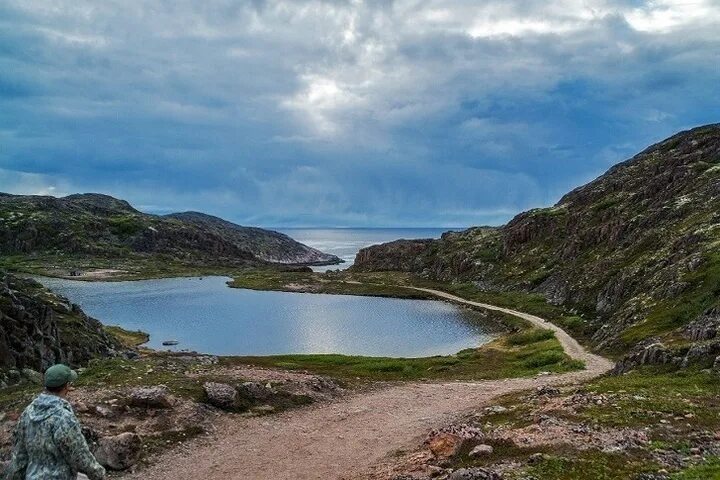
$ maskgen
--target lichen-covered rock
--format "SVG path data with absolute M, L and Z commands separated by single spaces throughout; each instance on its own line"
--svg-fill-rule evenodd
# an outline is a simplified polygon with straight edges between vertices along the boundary
M 704 362 L 709 365 L 713 363 L 715 359 L 720 353 L 720 339 L 716 339 L 703 342 L 696 342 L 690 347 L 682 361 L 682 366 L 687 367 L 692 364 Z
M 107 437 L 103 437 L 98 440 L 94 453 L 97 460 L 103 466 L 112 470 L 125 470 L 138 462 L 142 447 L 141 439 L 137 434 L 126 432 L 115 436 Z
M 690 340 L 695 341 L 700 341 L 712 339 L 716 337 L 720 328 L 720 310 L 717 308 L 712 308 L 703 313 L 704 314 L 686 326 L 683 332 L 684 336 Z
M 168 389 L 164 386 L 155 386 L 153 387 L 147 387 L 137 388 L 132 391 L 129 400 L 129 405 L 135 407 L 157 409 L 164 409 L 172 407 L 172 403 Z
M 215 382 L 206 382 L 203 386 L 209 404 L 222 409 L 231 410 L 237 408 L 238 404 L 238 392 L 233 386 L 228 384 Z

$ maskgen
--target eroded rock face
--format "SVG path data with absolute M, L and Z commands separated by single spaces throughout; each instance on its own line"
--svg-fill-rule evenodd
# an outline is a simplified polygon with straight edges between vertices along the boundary
M 672 352 L 661 343 L 654 339 L 649 339 L 648 341 L 638 344 L 627 356 L 617 363 L 611 373 L 616 375 L 628 372 L 642 365 L 662 365 L 674 362 L 674 356 Z
M 712 339 L 716 337 L 720 328 L 720 310 L 717 308 L 712 308 L 704 313 L 704 314 L 686 326 L 683 333 L 685 337 L 693 341 L 700 341 Z
M 66 363 L 77 367 L 95 357 L 116 356 L 121 348 L 114 339 L 105 333 L 100 322 L 87 316 L 77 305 L 73 305 L 66 299 L 54 294 L 35 281 L 0 272 L 0 370 L 29 368 L 41 372 L 55 363 Z
M 105 467 L 114 470 L 125 470 L 137 463 L 140 457 L 142 444 L 139 436 L 133 433 L 127 432 L 115 436 L 99 438 L 94 454 L 98 462 Z

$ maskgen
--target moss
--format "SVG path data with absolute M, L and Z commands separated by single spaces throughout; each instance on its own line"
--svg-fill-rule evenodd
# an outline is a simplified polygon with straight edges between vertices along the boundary
M 693 466 L 682 472 L 676 473 L 671 476 L 671 480 L 720 480 L 720 457 L 714 456 L 709 458 L 703 463 L 699 465 Z
M 586 478 L 596 480 L 607 480 L 628 479 L 641 473 L 649 473 L 656 472 L 659 467 L 651 461 L 637 458 L 631 455 L 619 453 L 605 453 L 592 450 L 584 452 L 578 452 L 570 456 L 546 455 L 539 463 L 524 470 L 524 475 L 545 480 L 575 480 L 579 478 Z

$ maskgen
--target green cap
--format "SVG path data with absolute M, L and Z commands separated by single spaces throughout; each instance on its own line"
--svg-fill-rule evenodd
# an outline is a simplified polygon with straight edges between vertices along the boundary
M 46 370 L 44 377 L 44 383 L 45 387 L 53 388 L 57 388 L 73 382 L 78 379 L 78 374 L 67 366 L 62 364 L 56 364 Z

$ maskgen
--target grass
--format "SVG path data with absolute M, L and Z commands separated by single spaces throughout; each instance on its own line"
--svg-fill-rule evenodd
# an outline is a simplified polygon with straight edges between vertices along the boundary
M 119 326 L 103 326 L 104 330 L 109 334 L 116 338 L 122 345 L 128 348 L 132 348 L 137 347 L 146 343 L 149 341 L 150 337 L 148 333 L 140 331 L 128 331 Z
M 672 475 L 671 480 L 720 480 L 720 458 L 715 456 L 716 457 L 711 457 L 705 462 L 699 465 L 691 467 L 684 471 Z
M 523 477 L 517 478 L 536 478 L 546 480 L 576 480 L 580 478 L 586 478 L 596 480 L 606 480 L 629 479 L 638 474 L 656 472 L 658 468 L 650 462 L 620 453 L 607 453 L 596 451 L 587 451 L 583 452 L 574 452 L 570 455 L 547 455 L 536 465 L 530 467 L 523 471 Z
M 504 339 L 499 339 L 478 348 L 463 350 L 455 355 L 418 358 L 397 358 L 354 356 L 330 354 L 324 355 L 290 355 L 235 357 L 222 358 L 221 362 L 228 364 L 251 364 L 266 367 L 307 371 L 346 380 L 351 379 L 382 381 L 415 380 L 443 380 L 458 379 L 473 380 L 531 376 L 543 371 L 558 372 L 565 372 L 584 368 L 582 362 L 574 361 L 565 355 L 559 342 L 554 338 L 539 339 L 520 345 L 511 345 Z

